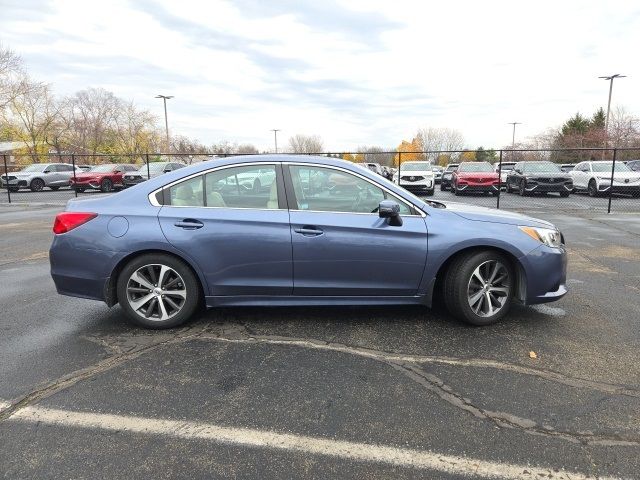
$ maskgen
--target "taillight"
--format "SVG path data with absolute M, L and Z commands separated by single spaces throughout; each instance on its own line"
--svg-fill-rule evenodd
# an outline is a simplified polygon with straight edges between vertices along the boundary
M 56 234 L 63 234 L 97 217 L 97 213 L 79 212 L 62 212 L 57 215 L 54 222 L 53 231 Z

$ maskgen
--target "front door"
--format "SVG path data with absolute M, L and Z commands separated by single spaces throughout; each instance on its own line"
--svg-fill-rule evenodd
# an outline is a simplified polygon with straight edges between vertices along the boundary
M 293 286 L 292 272 L 291 237 L 288 212 L 284 200 L 284 188 L 279 163 L 241 166 L 223 167 L 178 183 L 165 190 L 165 204 L 160 211 L 159 220 L 163 232 L 169 242 L 195 261 L 202 270 L 207 281 L 209 290 L 206 295 L 224 296 L 247 295 L 291 295 Z M 257 178 L 261 187 L 256 188 Z
M 364 177 L 339 169 L 310 165 L 289 165 L 288 194 L 290 200 L 290 211 L 294 274 L 294 295 L 313 296 L 410 296 L 417 294 L 424 270 L 427 256 L 427 231 L 425 219 L 399 198 Z M 379 217 L 377 211 L 380 201 L 387 198 L 397 201 L 401 205 L 402 226 L 391 226 L 388 221 Z

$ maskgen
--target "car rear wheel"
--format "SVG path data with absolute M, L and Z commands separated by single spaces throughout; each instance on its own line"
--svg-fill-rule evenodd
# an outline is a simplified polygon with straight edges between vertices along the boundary
M 138 325 L 148 328 L 157 329 L 171 328 L 180 325 L 186 321 L 194 314 L 201 302 L 200 286 L 196 276 L 186 264 L 177 258 L 163 254 L 148 254 L 136 258 L 127 264 L 118 277 L 117 292 L 119 303 L 131 321 Z
M 100 185 L 100 190 L 105 193 L 110 192 L 113 190 L 113 182 L 109 179 L 103 179 Z
M 489 250 L 476 252 L 461 256 L 454 261 L 447 272 L 444 283 L 444 297 L 447 308 L 456 318 L 473 325 L 488 325 L 496 322 L 506 315 L 511 305 L 514 291 L 514 273 L 510 262 L 505 256 L 497 252 Z
M 30 190 L 33 192 L 38 192 L 42 191 L 45 185 L 45 182 L 41 179 L 37 178 L 33 180 L 32 180 L 30 184 Z

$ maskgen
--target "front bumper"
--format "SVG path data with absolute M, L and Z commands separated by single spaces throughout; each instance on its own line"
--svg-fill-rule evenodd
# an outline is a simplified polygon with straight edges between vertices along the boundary
M 416 180 L 411 180 L 403 178 L 404 176 L 400 178 L 398 185 L 403 188 L 409 191 L 428 191 L 433 189 L 435 184 L 435 180 L 431 178 Z
M 73 189 L 100 189 L 100 184 L 101 180 L 76 180 L 70 179 L 70 187 Z
M 567 253 L 565 247 L 557 248 L 552 248 L 545 245 L 540 246 L 521 258 L 520 261 L 523 267 L 526 287 L 526 293 L 524 296 L 524 303 L 529 305 L 552 302 L 558 300 L 564 296 L 568 291 L 566 284 L 567 265 L 568 261 Z
M 147 180 L 147 177 L 139 176 L 135 176 L 137 177 L 123 177 L 123 185 L 126 187 L 132 186 L 137 184 L 142 183 Z
M 572 182 L 560 183 L 531 183 L 527 182 L 525 189 L 527 192 L 534 193 L 538 192 L 543 193 L 554 193 L 571 192 L 574 188 Z
M 485 193 L 489 192 L 490 193 L 497 192 L 499 188 L 499 184 L 492 184 L 488 185 L 474 184 L 469 183 L 463 184 L 458 183 L 457 188 L 458 192 L 472 192 Z

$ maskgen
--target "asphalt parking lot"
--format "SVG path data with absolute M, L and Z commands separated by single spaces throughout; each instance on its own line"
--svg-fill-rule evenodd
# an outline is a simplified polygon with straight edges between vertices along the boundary
M 141 477 L 166 478 L 438 478 L 481 477 L 518 478 L 640 477 L 640 218 L 633 214 L 604 214 L 598 209 L 577 208 L 570 214 L 535 203 L 530 213 L 553 222 L 563 230 L 569 247 L 569 293 L 562 301 L 544 306 L 515 308 L 506 320 L 492 327 L 472 328 L 452 320 L 441 308 L 232 308 L 205 312 L 184 328 L 159 333 L 130 328 L 119 308 L 57 295 L 47 270 L 52 219 L 61 206 L 0 205 L 0 390 L 0 472 L 7 478 L 122 478 Z M 572 195 L 569 199 L 545 198 L 545 203 L 572 200 L 583 206 L 590 198 Z M 474 203 L 493 202 L 492 198 L 461 198 Z

